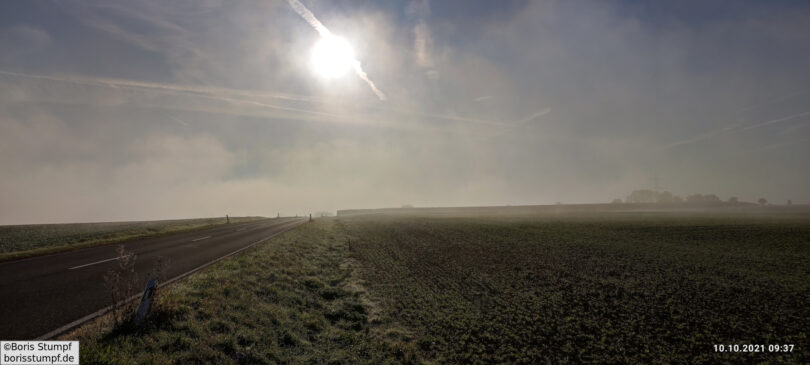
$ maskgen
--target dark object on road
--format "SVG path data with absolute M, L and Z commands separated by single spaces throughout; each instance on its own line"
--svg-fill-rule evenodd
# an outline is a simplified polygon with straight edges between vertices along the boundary
M 141 302 L 137 311 L 134 318 L 134 324 L 139 327 L 145 320 L 151 308 L 152 304 L 152 300 L 155 292 L 157 288 L 158 282 L 156 278 L 152 278 L 147 284 Z

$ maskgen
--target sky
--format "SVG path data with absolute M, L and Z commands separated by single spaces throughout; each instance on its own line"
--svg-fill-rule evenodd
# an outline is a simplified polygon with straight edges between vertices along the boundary
M 386 98 L 382 99 L 355 72 L 332 80 L 316 75 L 310 64 L 311 49 L 321 36 L 286 0 L 124 1 L 0 1 L 0 224 L 107 221 L 255 215 L 292 215 L 352 208 L 412 206 L 466 206 L 609 202 L 636 189 L 658 187 L 676 194 L 709 193 L 751 201 L 763 197 L 774 203 L 810 203 L 810 5 L 805 1 L 427 1 L 301 0 L 322 25 L 351 44 L 362 70 Z

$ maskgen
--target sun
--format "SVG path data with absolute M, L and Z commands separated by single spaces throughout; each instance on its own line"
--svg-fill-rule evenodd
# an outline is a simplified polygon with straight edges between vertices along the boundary
M 315 73 L 325 78 L 331 79 L 341 77 L 351 70 L 356 62 L 354 50 L 347 40 L 341 37 L 330 35 L 321 38 L 315 45 L 311 52 L 311 66 Z

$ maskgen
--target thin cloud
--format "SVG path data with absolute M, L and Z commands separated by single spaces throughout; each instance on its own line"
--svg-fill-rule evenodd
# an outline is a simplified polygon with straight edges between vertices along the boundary
M 435 68 L 432 52 L 434 41 L 431 29 L 426 21 L 430 13 L 430 4 L 428 0 L 415 0 L 408 4 L 407 12 L 416 18 L 416 23 L 413 28 L 414 43 L 413 44 L 415 62 L 417 66 L 425 70 L 425 75 L 430 79 L 439 79 L 439 73 Z

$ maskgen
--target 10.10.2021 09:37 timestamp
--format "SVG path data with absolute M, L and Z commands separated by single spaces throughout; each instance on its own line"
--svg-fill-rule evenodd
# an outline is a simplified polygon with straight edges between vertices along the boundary
M 714 352 L 722 353 L 729 352 L 739 352 L 744 353 L 763 352 L 786 353 L 794 352 L 795 344 L 767 344 L 769 345 L 761 344 L 714 344 L 713 346 Z

